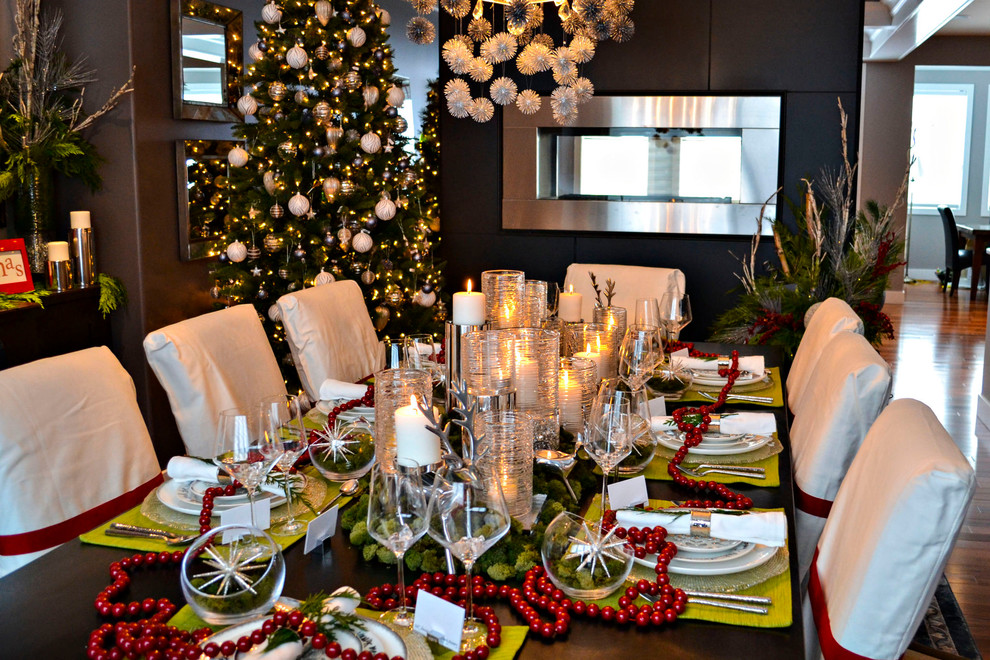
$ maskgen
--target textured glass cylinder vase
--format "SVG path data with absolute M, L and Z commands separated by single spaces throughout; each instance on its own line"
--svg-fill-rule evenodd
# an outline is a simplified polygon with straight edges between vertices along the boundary
M 480 416 L 485 438 L 484 443 L 488 448 L 488 452 L 481 461 L 483 465 L 491 466 L 494 477 L 499 480 L 510 515 L 518 518 L 527 516 L 532 508 L 533 487 L 534 435 L 533 422 L 527 414 L 517 411 L 487 411 Z
M 567 323 L 565 329 L 566 357 L 577 357 L 591 360 L 597 365 L 599 379 L 611 377 L 609 369 L 613 359 L 610 344 L 611 335 L 608 327 L 602 324 L 590 323 Z
M 560 424 L 564 429 L 573 434 L 581 433 L 593 403 L 599 379 L 596 364 L 591 360 L 580 358 L 565 357 L 560 360 L 558 393 Z
M 620 307 L 608 306 L 610 307 L 595 307 L 593 311 L 593 319 L 595 323 L 601 324 L 608 328 L 610 361 L 607 367 L 607 371 L 610 377 L 617 374 L 619 349 L 623 340 L 627 327 L 627 309 Z
M 523 301 L 523 313 L 521 321 L 522 327 L 537 328 L 542 328 L 547 318 L 547 282 L 538 280 L 526 280 Z
M 515 409 L 527 413 L 533 418 L 535 443 L 538 449 L 556 448 L 559 444 L 558 396 L 559 350 L 560 337 L 558 332 L 533 328 L 520 328 L 510 331 L 514 337 L 514 364 L 513 388 L 516 393 Z
M 486 297 L 485 302 L 486 320 L 490 328 L 497 329 L 519 327 L 521 324 L 523 301 L 525 290 L 525 275 L 523 271 L 511 270 L 493 270 L 482 272 L 482 292 Z
M 461 341 L 461 373 L 467 387 L 468 393 L 475 397 L 503 395 L 512 391 L 515 359 L 514 352 L 514 336 L 509 330 L 481 330 L 464 334 Z
M 380 464 L 390 465 L 394 463 L 396 451 L 395 420 L 395 413 L 400 407 L 410 406 L 410 397 L 414 397 L 419 403 L 429 403 L 432 399 L 432 381 L 429 372 L 412 369 L 386 369 L 375 374 L 375 447 L 376 461 Z
M 24 239 L 30 267 L 33 274 L 44 274 L 47 270 L 47 243 L 52 239 L 53 225 L 53 169 L 29 164 L 25 169 L 23 178 L 19 180 L 14 206 L 15 220 L 15 227 L 18 235 Z

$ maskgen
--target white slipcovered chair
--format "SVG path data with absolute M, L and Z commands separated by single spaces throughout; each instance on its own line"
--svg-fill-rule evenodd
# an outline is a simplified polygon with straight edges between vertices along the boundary
M 250 408 L 265 397 L 286 393 L 285 385 L 258 314 L 251 304 L 242 304 L 182 321 L 151 333 L 144 339 L 144 347 L 149 363 L 168 396 L 171 408 L 188 455 L 212 458 L 219 412 L 231 408 Z
M 843 300 L 836 298 L 829 298 L 821 303 L 810 319 L 798 347 L 788 373 L 786 388 L 789 408 L 794 412 L 798 401 L 801 397 L 815 367 L 823 353 L 830 338 L 837 333 L 847 331 L 864 334 L 863 322 L 851 307 Z
M 656 298 L 659 302 L 665 292 L 675 290 L 685 292 L 685 278 L 683 272 L 678 269 L 602 264 L 572 263 L 567 268 L 564 284 L 564 291 L 570 290 L 573 285 L 573 291 L 582 295 L 582 319 L 591 322 L 595 302 L 595 295 L 589 274 L 591 272 L 595 274 L 599 287 L 604 291 L 606 279 L 611 279 L 616 282 L 616 294 L 613 300 L 613 305 L 627 309 L 629 314 L 633 314 L 636 300 L 640 298 Z M 628 322 L 633 324 L 634 318 L 629 318 Z
M 344 280 L 283 295 L 277 302 L 292 355 L 304 389 L 313 400 L 319 400 L 320 385 L 329 378 L 347 382 L 354 382 L 379 370 L 384 366 L 384 350 L 378 339 L 359 285 L 354 280 Z
M 97 347 L 45 359 L 0 371 L 0 577 L 137 504 L 162 480 L 159 464 L 137 403 L 133 381 L 107 347 Z
M 927 609 L 968 508 L 975 488 L 975 473 L 929 408 L 914 399 L 894 400 L 873 424 L 840 489 L 818 545 L 804 602 L 805 635 L 808 658 L 899 658 L 906 651 Z
M 817 542 L 835 496 L 849 467 L 872 424 L 888 402 L 891 386 L 891 374 L 889 366 L 862 335 L 851 332 L 840 332 L 832 337 L 824 349 L 830 358 L 818 362 L 807 384 L 806 394 L 799 402 L 790 431 L 796 509 L 795 514 L 796 542 L 802 582 L 806 578 Z

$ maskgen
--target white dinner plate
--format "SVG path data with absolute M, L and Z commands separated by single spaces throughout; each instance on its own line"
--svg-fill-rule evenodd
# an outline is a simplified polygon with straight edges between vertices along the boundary
M 679 561 L 677 556 L 668 564 L 668 572 L 676 574 L 702 576 L 727 575 L 742 572 L 760 566 L 770 560 L 776 553 L 779 548 L 753 544 L 751 548 L 745 553 L 720 561 L 690 562 Z M 642 559 L 634 557 L 634 561 L 648 568 L 655 568 L 656 564 L 655 555 L 648 555 Z
M 733 455 L 746 453 L 762 447 L 772 441 L 773 437 L 769 435 L 765 436 L 747 434 L 735 442 L 708 445 L 704 443 L 689 449 L 688 456 L 707 455 Z M 660 432 L 657 437 L 660 444 L 665 447 L 676 451 L 684 444 L 679 432 Z
M 719 375 L 716 371 L 708 370 L 692 370 L 693 383 L 697 385 L 708 386 L 723 386 L 727 384 L 727 378 Z M 742 371 L 734 382 L 734 386 L 742 386 L 756 384 L 768 377 L 769 371 L 759 374 L 746 371 Z
M 693 555 L 689 553 L 683 553 L 679 552 L 671 561 L 676 567 L 685 567 L 705 565 L 713 566 L 722 563 L 732 561 L 737 558 L 754 551 L 756 544 L 752 543 L 742 543 L 729 550 L 718 554 L 698 555 Z
M 733 434 L 711 433 L 705 433 L 702 437 L 702 443 L 698 446 L 715 445 L 723 445 L 727 443 L 734 443 L 744 438 L 745 434 Z
M 692 556 L 724 554 L 741 544 L 742 541 L 721 539 L 712 537 L 694 536 L 684 534 L 668 535 L 667 540 L 675 544 L 678 549 L 678 557 L 687 554 Z
M 399 635 L 380 622 L 365 617 L 357 616 L 366 629 L 355 634 L 341 630 L 335 631 L 335 640 L 340 644 L 342 649 L 352 649 L 357 653 L 367 650 L 373 655 L 384 653 L 390 658 L 398 656 L 405 657 L 407 652 L 405 644 Z M 236 641 L 242 636 L 248 634 L 258 628 L 267 617 L 261 617 L 254 620 L 226 628 L 203 640 L 201 646 L 211 643 L 221 644 L 227 641 Z M 291 602 L 291 599 L 283 598 L 279 602 Z M 204 653 L 199 660 L 208 660 Z
M 156 489 L 156 496 L 162 504 L 175 511 L 192 515 L 199 516 L 202 509 L 202 498 L 197 501 L 196 496 L 189 491 L 190 482 L 184 482 L 168 480 Z M 285 502 L 285 495 L 276 495 L 263 490 L 259 490 L 258 499 L 267 498 L 271 499 L 271 507 L 279 506 Z M 213 512 L 215 516 L 221 512 L 241 504 L 237 503 L 223 505 L 215 500 Z
M 337 415 L 339 419 L 342 415 L 366 416 L 370 415 L 373 419 L 375 408 L 366 406 L 358 406 Z M 316 405 L 317 409 L 324 414 L 329 414 L 334 407 L 346 402 L 345 400 L 320 400 Z
M 208 489 L 214 487 L 224 487 L 222 484 L 203 481 L 194 481 L 189 483 L 189 487 L 188 491 L 197 501 L 201 502 L 203 497 Z M 232 496 L 221 496 L 214 499 L 214 505 L 232 505 L 245 503 L 249 500 L 246 490 L 242 488 Z

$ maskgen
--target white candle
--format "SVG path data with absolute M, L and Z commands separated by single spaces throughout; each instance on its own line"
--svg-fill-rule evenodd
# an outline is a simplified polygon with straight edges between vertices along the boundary
M 558 386 L 558 394 L 561 424 L 564 428 L 570 431 L 579 430 L 582 420 L 581 399 L 582 389 L 580 383 L 571 379 L 570 369 L 561 369 L 560 374 L 560 380 Z
M 516 355 L 515 376 L 516 404 L 519 409 L 523 410 L 537 405 L 538 401 L 539 379 L 539 366 L 536 360 Z
M 582 294 L 573 292 L 573 285 L 571 285 L 568 291 L 560 293 L 558 300 L 558 317 L 565 322 L 579 322 L 582 318 Z
M 89 211 L 70 211 L 70 225 L 72 229 L 83 228 L 91 228 L 91 216 Z
M 453 299 L 452 322 L 457 325 L 483 325 L 485 321 L 485 295 L 480 292 L 473 292 L 471 288 L 472 282 L 468 279 L 467 291 L 455 293 Z
M 596 365 L 597 377 L 600 380 L 605 378 L 605 361 L 600 348 L 596 351 L 592 351 L 590 344 L 587 344 L 586 351 L 575 353 L 573 357 L 591 360 Z
M 68 242 L 62 241 L 53 241 L 48 243 L 48 261 L 66 261 L 70 259 L 69 252 L 69 246 Z
M 425 416 L 419 409 L 414 397 L 410 397 L 410 405 L 398 408 L 394 414 L 396 445 L 396 459 L 401 466 L 404 461 L 413 461 L 420 466 L 432 465 L 440 461 L 441 455 L 441 446 L 439 437 L 427 429 L 428 422 Z

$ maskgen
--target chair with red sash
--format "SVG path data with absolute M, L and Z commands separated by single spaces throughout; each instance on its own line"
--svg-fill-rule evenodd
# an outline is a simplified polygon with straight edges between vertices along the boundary
M 320 400 L 320 387 L 328 378 L 352 383 L 381 369 L 384 365 L 384 349 L 378 339 L 359 285 L 354 280 L 343 280 L 283 295 L 277 302 L 286 335 L 301 382 L 308 395 L 314 400 Z
M 149 363 L 168 396 L 171 408 L 188 455 L 212 458 L 219 413 L 230 408 L 250 408 L 266 397 L 286 393 L 285 384 L 258 314 L 251 304 L 243 304 L 188 319 L 151 333 L 144 339 L 144 347 Z
M 45 359 L 0 371 L 0 564 L 0 577 L 137 504 L 162 480 L 159 464 L 137 403 L 133 381 L 107 347 L 97 347 Z
M 802 337 L 789 370 L 786 385 L 789 409 L 796 414 L 796 407 L 819 360 L 825 352 L 825 346 L 835 334 L 845 331 L 864 334 L 863 322 L 851 307 L 843 300 L 836 298 L 828 298 L 820 304 L 808 321 L 805 332 Z
M 829 341 L 824 350 L 828 357 L 818 362 L 795 412 L 790 434 L 794 477 L 796 541 L 802 584 L 806 578 L 815 548 L 834 498 L 847 471 L 869 429 L 888 401 L 891 387 L 891 375 L 889 367 L 863 336 L 850 332 L 839 332 Z
M 976 484 L 974 471 L 930 409 L 916 400 L 894 400 L 873 424 L 837 495 L 812 563 L 808 592 L 803 602 L 807 658 L 850 660 L 899 658 L 904 654 L 924 616 L 967 511 Z

